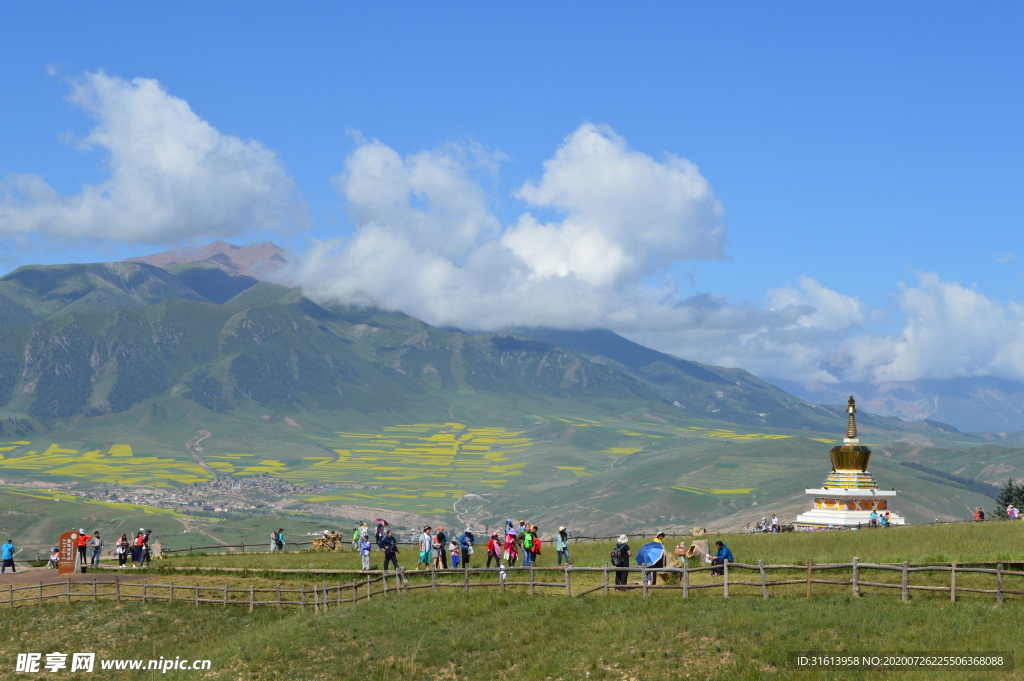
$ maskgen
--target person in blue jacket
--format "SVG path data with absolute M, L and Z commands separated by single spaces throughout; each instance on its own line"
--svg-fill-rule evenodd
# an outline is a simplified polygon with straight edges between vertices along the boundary
M 6 572 L 7 566 L 11 568 L 13 573 L 16 573 L 15 563 L 14 562 L 15 548 L 12 539 L 8 538 L 6 542 L 0 548 L 0 559 L 2 559 L 2 568 L 0 568 L 0 573 Z
M 731 550 L 720 540 L 715 543 L 718 548 L 716 555 L 712 561 L 712 566 L 715 567 L 723 564 L 727 561 L 730 563 L 734 562 L 734 558 Z M 710 576 L 719 576 L 717 569 L 713 569 Z

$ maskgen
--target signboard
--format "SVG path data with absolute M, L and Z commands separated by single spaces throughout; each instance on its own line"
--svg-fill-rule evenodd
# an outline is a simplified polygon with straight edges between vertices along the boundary
M 75 563 L 77 555 L 77 547 L 79 535 L 77 531 L 73 530 L 62 533 L 59 539 L 58 546 L 60 555 L 58 569 L 58 575 L 69 574 L 75 572 Z

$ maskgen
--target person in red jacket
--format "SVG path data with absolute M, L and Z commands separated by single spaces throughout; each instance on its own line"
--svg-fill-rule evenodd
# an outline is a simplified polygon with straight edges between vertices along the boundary
M 501 544 L 498 539 L 498 533 L 493 531 L 487 545 L 487 563 L 486 567 L 491 567 L 491 561 L 494 559 L 495 567 L 499 567 L 501 564 L 501 555 L 502 549 Z
M 79 560 L 79 564 L 83 567 L 87 565 L 87 556 L 86 558 L 88 543 L 90 539 L 90 535 L 86 534 L 85 529 L 79 529 L 77 543 Z

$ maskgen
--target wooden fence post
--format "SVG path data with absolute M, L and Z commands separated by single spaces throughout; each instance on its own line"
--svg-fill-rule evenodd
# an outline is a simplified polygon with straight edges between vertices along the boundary
M 806 591 L 806 598 L 811 598 L 812 584 L 812 559 L 808 558 L 807 563 Z
M 228 603 L 228 585 L 229 584 L 225 583 L 223 593 L 223 607 L 227 608 L 226 607 Z
M 909 601 L 910 597 L 909 592 L 909 561 L 904 561 L 902 565 L 901 594 L 902 600 L 905 602 Z
M 241 545 L 242 552 L 245 553 L 246 550 L 245 545 L 243 542 Z
M 530 590 L 531 596 L 536 595 L 536 590 L 534 572 L 534 567 L 531 561 L 529 573 L 530 586 Z
M 570 581 L 570 568 L 567 566 L 564 570 L 565 580 L 566 596 L 571 597 L 572 595 Z
M 174 585 L 173 581 L 170 581 L 169 588 L 170 595 L 169 597 L 169 601 L 173 603 L 174 597 Z
M 469 594 L 469 571 L 467 567 L 464 571 L 464 593 Z
M 304 585 L 300 585 L 300 595 L 301 607 L 304 612 L 306 607 L 305 587 Z
M 94 575 L 92 586 L 92 599 L 95 603 L 97 600 L 97 579 Z
M 249 596 L 249 610 L 251 613 L 254 609 L 254 585 L 250 585 Z
M 762 588 L 763 598 L 768 601 L 769 598 L 769 592 L 766 579 L 766 573 L 765 568 L 764 561 L 762 558 L 759 562 L 759 567 L 760 577 Z
M 120 603 L 121 600 L 120 595 L 120 580 L 118 579 L 116 580 L 115 581 L 115 589 L 116 603 Z
M 200 586 L 199 582 L 196 582 L 195 591 L 196 591 L 195 602 L 196 607 L 200 606 L 199 605 L 200 595 Z
M 688 559 L 684 556 L 682 561 L 683 569 L 682 581 L 683 585 L 683 599 L 689 599 L 690 577 L 688 566 Z
M 957 562 L 953 561 L 951 565 L 951 575 L 950 598 L 951 602 L 956 602 L 956 574 Z
M 147 580 L 144 579 L 142 587 L 142 601 L 144 605 L 146 603 L 147 593 Z M 70 584 L 70 579 L 69 582 Z
M 1003 568 L 1003 563 L 997 564 L 996 579 L 996 592 L 997 604 L 1001 605 L 1004 599 L 1003 594 L 1003 576 L 1002 572 Z
M 723 559 L 723 594 L 724 598 L 729 598 L 729 565 L 730 561 L 727 559 Z
M 642 586 L 642 593 L 644 597 L 648 597 L 648 584 L 649 574 L 647 570 L 647 565 L 643 563 L 642 568 L 641 576 Z
M 13 610 L 13 585 L 9 585 L 9 595 L 8 600 L 9 608 Z
M 860 576 L 859 557 L 854 557 L 852 560 L 852 576 L 851 580 L 852 586 L 852 593 L 853 597 L 860 597 Z
M 432 593 L 437 593 L 436 565 L 431 564 L 431 581 Z
M 340 608 L 341 602 L 342 584 L 340 581 L 337 583 L 336 596 L 336 606 Z

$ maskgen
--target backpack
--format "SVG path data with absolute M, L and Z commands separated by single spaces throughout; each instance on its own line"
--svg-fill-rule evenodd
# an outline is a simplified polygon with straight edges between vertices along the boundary
M 536 555 L 540 555 L 542 546 L 541 539 L 540 541 L 538 537 L 534 537 L 532 546 L 531 551 Z
M 625 546 L 619 543 L 611 552 L 610 556 L 612 565 L 618 567 L 623 567 L 628 565 L 628 558 L 626 554 Z

